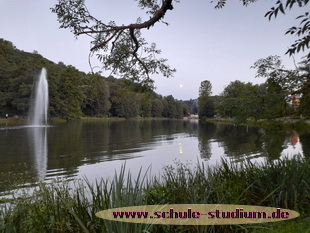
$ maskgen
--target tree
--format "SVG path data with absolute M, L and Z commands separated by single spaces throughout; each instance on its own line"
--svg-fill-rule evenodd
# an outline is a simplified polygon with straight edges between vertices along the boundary
M 139 6 L 143 9 L 148 9 L 147 13 L 151 18 L 143 23 L 139 17 L 134 23 L 127 25 L 116 25 L 114 21 L 105 23 L 91 15 L 86 6 L 84 0 L 59 0 L 53 9 L 52 7 L 52 12 L 56 13 L 62 28 L 69 28 L 76 37 L 84 34 L 93 38 L 91 50 L 92 55 L 102 50 L 103 54 L 96 54 L 106 70 L 112 70 L 113 73 L 129 79 L 133 82 L 138 82 L 149 88 L 153 88 L 153 81 L 149 75 L 160 72 L 167 77 L 171 77 L 175 69 L 170 68 L 166 63 L 167 59 L 157 58 L 156 55 L 162 52 L 157 48 L 155 43 L 148 44 L 141 34 L 141 29 L 148 29 L 163 19 L 167 11 L 173 9 L 173 2 L 178 2 L 178 0 L 150 1 L 138 0 Z
M 290 98 L 297 96 L 301 97 L 300 100 L 299 113 L 307 117 L 309 116 L 309 112 L 308 107 L 310 103 L 309 101 L 310 89 L 310 62 L 307 58 L 299 63 L 299 67 L 293 70 L 286 69 L 282 64 L 281 60 L 279 56 L 268 56 L 267 58 L 261 59 L 254 63 L 253 68 L 257 69 L 256 77 L 262 77 L 267 78 L 266 82 L 273 86 L 271 89 L 277 86 L 277 91 L 273 92 L 283 95 L 279 98 L 286 98 L 288 102 L 292 100 Z
M 128 80 L 121 79 L 117 79 L 111 76 L 107 78 L 103 77 L 98 74 L 86 74 L 77 70 L 72 66 L 67 66 L 61 62 L 56 64 L 44 58 L 39 54 L 29 53 L 18 50 L 11 42 L 0 39 L 0 116 L 5 116 L 5 114 L 27 116 L 29 107 L 33 94 L 35 81 L 44 66 L 48 71 L 49 95 L 49 108 L 48 112 L 50 117 L 59 117 L 68 120 L 78 120 L 82 115 L 91 116 L 117 116 L 129 118 L 139 116 L 148 117 L 152 116 L 157 117 L 163 117 L 164 101 L 162 97 L 153 91 L 146 92 L 144 91 L 136 92 L 143 89 L 138 83 L 130 83 L 129 87 L 122 84 Z M 175 118 L 181 118 L 186 111 L 181 103 L 170 96 L 166 102 L 166 111 L 173 110 L 168 117 Z
M 269 56 L 266 58 L 260 59 L 253 64 L 252 68 L 257 69 L 256 77 L 262 77 L 273 80 L 280 85 L 283 90 L 287 91 L 287 94 L 292 94 L 301 93 L 305 90 L 310 88 L 310 83 L 309 78 L 302 72 L 298 69 L 292 70 L 286 69 L 282 64 L 282 62 L 279 56 Z
M 299 110 L 299 114 L 300 114 L 305 117 L 308 118 L 310 117 L 310 76 L 310 62 L 306 60 L 305 60 L 301 62 L 299 67 L 298 68 L 299 71 L 304 80 L 304 84 L 301 89 L 302 96 L 300 100 Z
M 280 85 L 275 80 L 271 79 L 267 79 L 266 84 L 267 82 L 267 90 L 266 94 L 263 98 L 264 103 L 263 108 L 263 118 L 270 120 L 274 120 L 274 119 L 282 117 L 285 115 L 285 111 L 287 107 L 286 98 L 286 93 Z
M 163 22 L 163 19 L 167 12 L 174 9 L 173 4 L 179 2 L 179 0 L 136 0 L 140 8 L 145 10 L 150 18 L 143 23 L 139 17 L 135 22 L 125 25 L 124 24 L 116 25 L 114 21 L 104 22 L 94 17 L 88 10 L 84 0 L 58 0 L 58 3 L 51 9 L 57 16 L 61 28 L 69 28 L 75 36 L 86 35 L 92 37 L 90 55 L 96 54 L 105 69 L 111 71 L 115 74 L 128 79 L 135 83 L 138 82 L 149 88 L 153 88 L 153 81 L 149 76 L 156 73 L 161 73 L 167 77 L 172 76 L 176 69 L 171 68 L 166 64 L 167 60 L 155 56 L 161 53 L 154 43 L 149 44 L 142 36 L 142 30 L 149 29 L 154 26 L 157 22 Z M 294 34 L 300 37 L 306 35 L 295 42 L 287 52 L 290 55 L 294 54 L 309 47 L 310 20 L 308 19 L 309 15 L 308 12 L 296 18 L 301 20 L 300 27 L 293 27 L 288 30 L 286 34 Z M 284 13 L 294 7 L 306 7 L 309 0 L 287 0 L 285 4 L 281 1 L 276 1 L 276 5 L 264 15 L 270 19 L 274 16 L 276 18 L 279 12 Z M 217 0 L 214 8 L 221 8 L 225 6 L 227 0 Z M 241 0 L 244 6 L 257 0 Z
M 16 114 L 26 116 L 30 105 L 32 93 L 34 88 L 35 79 L 38 75 L 42 67 L 48 64 L 47 60 L 41 56 L 37 54 L 23 52 L 18 50 L 11 42 L 0 39 L 0 115 L 4 116 L 3 115 L 7 113 L 10 115 Z
M 187 106 L 188 110 L 189 113 L 192 114 L 196 114 L 194 115 L 198 114 L 198 99 L 189 99 L 191 100 L 182 101 L 183 105 Z
M 206 80 L 204 81 L 202 81 L 199 90 L 198 106 L 198 110 L 199 118 L 201 119 L 205 117 L 212 117 L 212 107 L 213 103 L 211 102 L 209 98 L 212 93 L 212 85 L 210 81 Z M 211 113 L 210 111 L 211 110 Z
M 299 114 L 306 118 L 310 118 L 310 95 L 305 95 L 307 96 L 303 96 L 300 100 L 299 110 Z
M 151 117 L 152 103 L 152 97 L 144 94 L 143 93 L 139 93 L 138 100 L 139 98 L 140 104 L 140 114 L 138 114 L 142 117 Z
M 211 96 L 206 98 L 202 108 L 202 112 L 201 110 L 200 114 L 202 117 L 212 118 L 216 115 L 215 102 L 216 99 L 215 96 Z M 199 109 L 201 109 L 200 107 Z
M 52 88 L 51 95 L 51 101 L 50 105 L 54 108 L 55 114 L 64 119 L 68 120 L 75 120 L 79 119 L 82 115 L 82 110 L 81 108 L 86 98 L 85 92 L 84 91 L 83 74 L 76 69 L 72 66 L 62 68 L 58 71 L 56 75 L 49 77 L 52 81 L 53 85 L 49 86 Z
M 181 102 L 175 99 L 174 98 L 172 95 L 167 95 L 169 96 L 164 97 L 162 101 L 163 107 L 162 116 L 168 118 L 175 118 L 179 119 L 183 117 L 183 106 Z
M 151 116 L 154 117 L 162 117 L 162 115 L 164 107 L 163 102 L 159 99 L 154 99 L 152 102 L 151 112 Z
M 240 104 L 240 102 L 238 98 L 240 98 L 242 94 L 242 89 L 243 89 L 245 85 L 246 84 L 238 80 L 237 80 L 233 82 L 232 82 L 227 86 L 225 88 L 221 94 L 221 97 L 216 105 L 217 110 L 220 114 L 222 116 L 231 118 L 237 115 L 239 110 Z
M 175 103 L 175 100 L 173 96 L 171 95 L 164 97 L 163 102 L 164 107 L 163 112 L 163 116 L 167 118 L 175 118 L 176 114 L 177 116 L 177 111 Z
M 104 79 L 104 78 L 98 75 L 95 75 L 89 74 L 85 77 L 84 92 L 86 97 L 82 107 L 84 113 L 88 115 L 97 116 L 105 116 L 107 115 L 109 110 L 110 110 L 111 104 L 109 99 L 110 97 L 109 87 L 107 83 Z
M 251 83 L 246 83 L 236 80 L 238 81 L 231 82 L 224 90 L 221 94 L 221 98 L 217 101 L 216 108 L 217 112 L 221 115 L 225 117 L 233 117 L 237 123 L 247 122 L 248 118 L 253 118 L 256 120 L 263 118 L 264 100 L 266 93 L 266 85 L 254 85 Z
M 122 88 L 121 88 L 116 91 L 116 95 L 111 98 L 112 102 L 112 108 L 113 112 L 111 113 L 115 116 L 119 117 L 123 117 L 127 119 L 135 117 L 137 117 L 139 113 L 139 103 L 138 94 L 130 91 L 130 90 Z
M 290 34 L 299 37 L 291 46 L 287 51 L 286 54 L 293 55 L 301 51 L 304 51 L 309 48 L 310 40 L 310 17 L 309 12 L 305 12 L 303 15 L 299 15 L 295 20 L 301 20 L 299 26 L 294 26 L 288 29 L 285 34 Z M 279 12 L 283 14 L 290 10 L 294 7 L 306 7 L 310 0 L 286 0 L 285 4 L 283 0 L 277 0 L 276 5 L 269 10 L 265 15 L 270 21 L 272 17 L 277 18 Z M 219 0 L 214 8 L 221 8 L 225 6 L 227 0 Z M 245 6 L 249 4 L 258 1 L 256 0 L 241 0 Z M 307 54 L 308 61 L 310 61 L 310 53 Z
M 210 96 L 212 93 L 212 85 L 210 81 L 206 80 L 204 81 L 202 81 L 199 89 L 199 96 Z

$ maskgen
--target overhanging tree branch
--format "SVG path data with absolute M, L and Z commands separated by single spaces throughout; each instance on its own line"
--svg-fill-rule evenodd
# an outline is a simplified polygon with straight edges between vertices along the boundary
M 299 27 L 294 26 L 288 29 L 285 34 L 290 34 L 299 37 L 299 39 L 295 40 L 295 43 L 291 45 L 289 49 L 285 52 L 291 56 L 302 51 L 304 52 L 310 49 L 310 21 L 309 4 L 309 0 L 277 0 L 274 7 L 271 8 L 265 15 L 270 21 L 274 17 L 276 19 L 279 13 L 284 14 L 293 8 L 300 7 L 300 8 L 304 7 L 305 9 L 308 5 L 307 11 L 304 15 L 300 15 L 295 19 L 300 21 Z M 223 8 L 226 4 L 228 0 L 218 0 L 216 1 L 210 1 L 212 2 L 216 2 L 215 8 L 218 9 Z M 256 0 L 241 0 L 246 7 L 249 4 L 258 1 Z M 308 53 L 307 56 L 308 61 L 310 61 L 310 53 Z
M 60 28 L 70 28 L 75 36 L 86 35 L 91 36 L 93 39 L 90 52 L 95 53 L 101 51 L 103 54 L 97 54 L 98 58 L 102 62 L 105 69 L 117 71 L 120 76 L 131 79 L 136 82 L 150 79 L 148 74 L 161 72 L 163 66 L 166 68 L 162 75 L 170 77 L 176 69 L 172 69 L 167 65 L 162 63 L 167 61 L 164 59 L 157 59 L 153 54 L 159 54 L 161 50 L 156 50 L 153 44 L 148 49 L 146 41 L 141 36 L 140 29 L 148 29 L 163 19 L 167 11 L 173 9 L 172 1 L 178 2 L 178 0 L 162 0 L 160 5 L 155 1 L 138 1 L 141 8 L 150 8 L 151 18 L 143 22 L 139 19 L 134 23 L 126 25 L 117 25 L 112 21 L 107 24 L 102 22 L 91 15 L 85 5 L 84 0 L 58 0 L 58 2 L 52 10 L 58 16 L 58 20 L 61 24 Z M 152 69 L 149 69 L 148 64 L 153 64 Z M 141 48 L 145 48 L 138 54 L 138 52 Z
M 153 26 L 158 22 L 162 21 L 169 10 L 173 10 L 173 3 L 181 0 L 136 0 L 141 9 L 147 9 L 146 13 L 151 16 L 148 20 L 142 21 L 139 17 L 135 23 L 124 25 L 117 25 L 113 20 L 106 24 L 91 15 L 85 5 L 85 0 L 58 0 L 58 2 L 52 10 L 56 14 L 61 25 L 60 28 L 69 28 L 73 33 L 77 37 L 81 35 L 88 35 L 93 39 L 91 43 L 91 54 L 95 54 L 102 63 L 104 69 L 112 71 L 115 74 L 133 81 L 137 83 L 150 83 L 152 86 L 152 81 L 149 76 L 150 74 L 161 73 L 168 78 L 176 71 L 165 64 L 168 60 L 155 57 L 162 52 L 156 48 L 155 44 L 148 45 L 146 41 L 141 35 L 142 29 L 148 29 Z M 294 34 L 300 38 L 287 50 L 287 54 L 292 55 L 301 51 L 305 51 L 309 49 L 310 41 L 310 15 L 308 11 L 304 15 L 300 15 L 296 19 L 301 21 L 298 27 L 291 27 L 285 34 Z M 283 14 L 295 7 L 306 7 L 310 0 L 277 0 L 275 4 L 265 15 L 269 20 L 273 17 L 276 18 L 279 13 Z M 215 4 L 215 8 L 223 8 L 228 0 L 214 0 Z M 245 6 L 258 0 L 240 0 Z M 310 53 L 308 53 L 308 61 L 310 61 Z

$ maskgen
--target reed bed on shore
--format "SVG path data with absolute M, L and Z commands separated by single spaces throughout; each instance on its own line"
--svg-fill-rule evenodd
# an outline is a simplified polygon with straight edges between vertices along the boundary
M 149 177 L 148 172 L 142 174 L 141 169 L 138 176 L 133 178 L 130 173 L 125 172 L 125 166 L 116 174 L 112 180 L 100 179 L 93 184 L 86 179 L 72 183 L 62 182 L 54 182 L 50 184 L 41 183 L 32 193 L 31 197 L 11 199 L 10 204 L 0 210 L 0 232 L 94 232 L 118 232 L 122 233 L 131 232 L 267 232 L 274 229 L 287 232 L 307 232 L 302 230 L 310 227 L 310 221 L 306 219 L 310 214 L 310 166 L 309 159 L 297 159 L 287 160 L 268 161 L 260 165 L 249 162 L 237 164 L 223 160 L 221 164 L 213 167 L 209 167 L 203 164 L 197 164 L 194 169 L 180 163 L 164 167 L 161 177 Z M 275 223 L 243 225 L 195 226 L 161 225 L 151 225 L 103 220 L 95 216 L 98 211 L 120 207 L 146 205 L 155 205 L 158 204 L 231 204 L 267 206 L 295 210 L 302 215 L 296 219 Z M 303 227 L 298 230 L 294 225 Z

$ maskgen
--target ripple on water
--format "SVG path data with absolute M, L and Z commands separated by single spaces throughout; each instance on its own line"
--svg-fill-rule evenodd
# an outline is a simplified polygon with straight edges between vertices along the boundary
M 45 128 L 54 127 L 51 125 L 24 125 L 20 126 L 8 126 L 0 128 L 0 130 L 16 130 L 20 129 L 35 128 Z

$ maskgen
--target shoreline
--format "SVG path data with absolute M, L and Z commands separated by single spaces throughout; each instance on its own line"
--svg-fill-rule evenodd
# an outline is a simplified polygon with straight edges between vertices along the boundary
M 310 120 L 308 119 L 289 119 L 289 122 L 288 119 L 277 119 L 270 121 L 269 121 L 265 119 L 261 119 L 256 121 L 254 120 L 250 120 L 247 122 L 238 124 L 234 122 L 234 119 L 230 118 L 212 119 L 214 118 L 207 118 L 203 121 L 207 122 L 216 123 L 221 123 L 232 124 L 248 126 L 261 127 L 266 127 L 271 124 L 280 124 L 287 127 L 291 127 L 299 125 L 303 125 L 305 124 L 309 126 L 310 126 Z
M 138 120 L 183 120 L 185 121 L 193 119 L 203 122 L 230 124 L 248 126 L 259 127 L 263 128 L 268 126 L 272 124 L 280 124 L 286 127 L 310 126 L 310 119 L 289 119 L 283 118 L 270 121 L 264 119 L 256 120 L 258 121 L 252 120 L 247 121 L 249 122 L 243 123 L 238 123 L 234 122 L 234 119 L 230 118 L 221 118 L 217 119 L 211 118 L 207 118 L 200 120 L 195 118 L 181 119 L 164 118 L 162 117 L 158 118 L 154 117 L 137 117 L 128 119 L 124 118 L 112 117 L 82 117 L 75 121 L 68 121 L 64 119 L 58 118 L 52 118 L 47 121 L 51 124 L 61 124 L 71 122 L 102 122 L 115 121 Z M 8 118 L 0 118 L 0 125 L 18 125 L 27 123 L 27 118 L 22 117 L 18 118 L 14 117 Z
M 48 123 L 55 124 L 61 123 L 76 122 L 98 122 L 117 121 L 136 120 L 183 120 L 181 119 L 167 118 L 161 117 L 155 118 L 157 117 L 138 117 L 126 119 L 127 118 L 111 117 L 80 117 L 82 118 L 72 121 L 67 121 L 66 119 L 56 118 L 52 118 L 48 120 Z M 25 118 L 16 118 L 12 117 L 10 118 L 0 118 L 0 125 L 3 124 L 25 124 L 27 123 L 27 119 Z
M 265 162 L 259 167 L 254 167 L 249 161 L 241 171 L 235 166 L 224 161 L 217 166 L 211 168 L 198 163 L 191 171 L 183 164 L 177 164 L 173 167 L 164 167 L 161 182 L 155 177 L 146 180 L 147 172 L 134 181 L 130 177 L 130 170 L 126 173 L 124 167 L 115 175 L 110 184 L 103 178 L 98 178 L 98 183 L 92 184 L 85 180 L 76 184 L 77 191 L 73 193 L 68 183 L 59 183 L 41 184 L 30 199 L 26 196 L 16 197 L 10 201 L 15 203 L 14 208 L 7 209 L 7 212 L 0 211 L 0 217 L 3 221 L 2 229 L 7 230 L 16 225 L 19 230 L 14 232 L 26 232 L 31 228 L 38 232 L 42 232 L 45 226 L 59 227 L 59 232 L 81 232 L 81 225 L 85 226 L 86 232 L 141 232 L 149 226 L 141 224 L 123 223 L 111 221 L 103 221 L 94 215 L 99 211 L 118 207 L 146 205 L 156 205 L 164 203 L 189 204 L 223 204 L 228 203 L 237 205 L 272 206 L 279 208 L 293 210 L 301 213 L 300 217 L 289 221 L 270 222 L 263 225 L 244 225 L 242 231 L 237 224 L 229 226 L 223 225 L 215 226 L 218 231 L 227 233 L 232 231 L 260 233 L 265 232 L 272 232 L 303 233 L 305 228 L 309 227 L 308 215 L 310 210 L 304 206 L 308 199 L 307 195 L 309 188 L 304 185 L 304 181 L 309 179 L 309 160 L 292 160 L 282 160 L 278 163 Z M 196 229 L 187 228 L 187 226 L 180 226 L 166 225 L 151 225 L 152 232 L 175 232 L 181 229 L 185 232 L 197 232 Z M 214 226 L 197 226 L 205 232 L 214 230 Z M 179 195 L 175 195 L 175 189 L 179 190 Z M 208 189 L 208 195 L 204 195 Z M 131 184 L 126 186 L 125 182 Z M 293 174 L 300 174 L 294 177 Z M 292 188 L 292 181 L 295 185 Z M 274 185 L 269 185 L 272 181 Z

